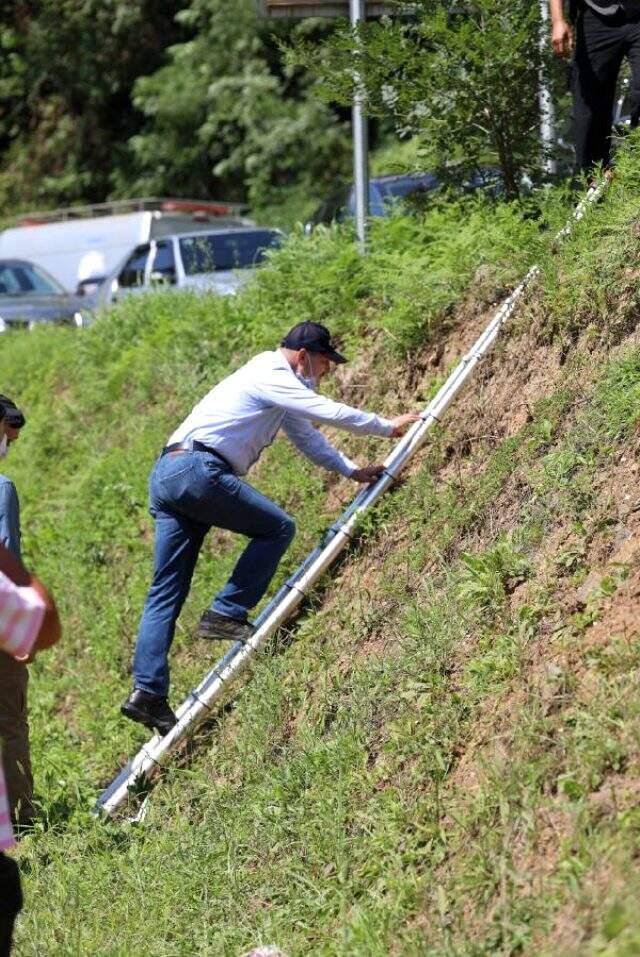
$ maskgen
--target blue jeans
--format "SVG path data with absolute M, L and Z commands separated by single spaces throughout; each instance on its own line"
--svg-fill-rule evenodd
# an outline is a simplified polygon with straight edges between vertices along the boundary
M 157 462 L 150 478 L 150 509 L 156 527 L 154 573 L 140 624 L 133 666 L 135 688 L 166 697 L 169 686 L 168 655 L 174 635 L 175 624 L 188 593 L 197 558 L 207 531 L 213 526 L 241 533 L 251 539 L 238 561 L 228 582 L 213 600 L 211 607 L 220 614 L 245 621 L 248 612 L 261 599 L 296 531 L 292 518 L 266 497 L 236 476 L 222 459 L 207 452 L 174 452 L 163 455 Z

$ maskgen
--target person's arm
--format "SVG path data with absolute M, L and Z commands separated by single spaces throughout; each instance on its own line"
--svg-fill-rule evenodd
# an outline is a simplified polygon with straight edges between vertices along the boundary
M 287 414 L 282 422 L 282 428 L 298 450 L 315 463 L 331 471 L 335 471 L 358 482 L 369 483 L 378 478 L 384 470 L 384 466 L 380 464 L 371 464 L 363 467 L 359 466 L 334 447 L 309 421 L 298 416 Z M 412 421 L 416 418 L 412 415 L 408 417 Z M 405 427 L 394 425 L 394 429 Z
M 11 580 L 15 584 L 21 587 L 28 587 L 31 583 L 33 577 L 23 566 L 20 562 L 4 545 L 0 544 L 0 571 Z
M 0 544 L 6 548 L 19 558 L 21 551 L 19 509 L 19 502 L 15 486 L 11 481 L 0 480 Z
M 27 600 L 35 598 L 34 604 L 40 604 L 42 608 L 41 620 L 35 640 L 31 646 L 29 658 L 38 651 L 51 647 L 61 639 L 61 625 L 57 609 L 53 597 L 37 578 L 25 569 L 6 548 L 0 545 L 0 572 L 4 575 L 23 592 Z
M 558 56 L 565 57 L 570 56 L 573 46 L 573 34 L 571 26 L 567 21 L 564 14 L 564 5 L 563 0 L 550 0 L 550 12 L 552 27 L 551 36 L 551 40 L 554 51 Z
M 349 478 L 358 469 L 358 465 L 334 447 L 322 433 L 307 419 L 287 413 L 283 419 L 282 426 L 284 432 L 300 452 L 316 464 L 330 471 L 335 471 Z
M 257 383 L 255 387 L 262 400 L 297 416 L 316 422 L 333 425 L 339 428 L 359 434 L 367 434 L 390 437 L 393 433 L 393 425 L 391 421 L 372 413 L 356 409 L 328 398 L 308 388 L 296 378 L 291 369 L 272 370 L 267 381 Z
M 384 437 L 397 437 L 403 434 L 410 425 L 419 419 L 419 415 L 408 413 L 390 420 L 369 412 L 363 411 L 332 400 L 306 387 L 290 370 L 279 369 L 272 371 L 268 381 L 256 384 L 255 391 L 262 400 L 283 409 L 297 416 L 313 421 L 333 425 L 344 430 L 360 434 L 369 434 Z
M 60 641 L 62 630 L 58 610 L 52 595 L 37 578 L 32 577 L 31 586 L 45 604 L 45 611 L 43 621 L 32 650 L 32 656 L 36 652 L 44 650 L 51 647 Z

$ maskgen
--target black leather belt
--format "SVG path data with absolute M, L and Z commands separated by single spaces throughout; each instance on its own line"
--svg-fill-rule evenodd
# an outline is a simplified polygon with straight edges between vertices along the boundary
M 230 462 L 218 451 L 194 440 L 190 447 L 182 445 L 181 443 L 174 443 L 162 449 L 161 456 L 174 452 L 192 452 L 190 451 L 204 452 L 213 455 L 224 463 L 230 471 L 235 472 Z

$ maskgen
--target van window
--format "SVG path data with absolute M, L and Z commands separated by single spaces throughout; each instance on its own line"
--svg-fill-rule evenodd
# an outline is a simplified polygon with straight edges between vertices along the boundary
M 180 238 L 180 251 L 186 275 L 253 267 L 264 260 L 266 248 L 281 244 L 282 236 L 277 231 L 265 229 L 221 234 L 205 234 L 198 236 Z
M 151 277 L 154 281 L 163 280 L 167 283 L 175 283 L 176 279 L 175 260 L 172 241 L 168 240 L 165 240 L 156 242 L 155 255 L 153 260 Z
M 136 248 L 121 271 L 118 278 L 119 285 L 124 288 L 140 287 L 144 285 L 144 278 L 146 265 L 150 250 L 150 244 L 144 244 Z

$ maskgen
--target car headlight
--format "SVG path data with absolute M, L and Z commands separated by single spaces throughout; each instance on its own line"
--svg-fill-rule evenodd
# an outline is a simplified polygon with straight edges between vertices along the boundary
M 84 308 L 80 311 L 76 311 L 73 316 L 73 322 L 77 328 L 85 328 L 91 325 L 95 319 L 95 314 L 93 310 L 88 308 Z

